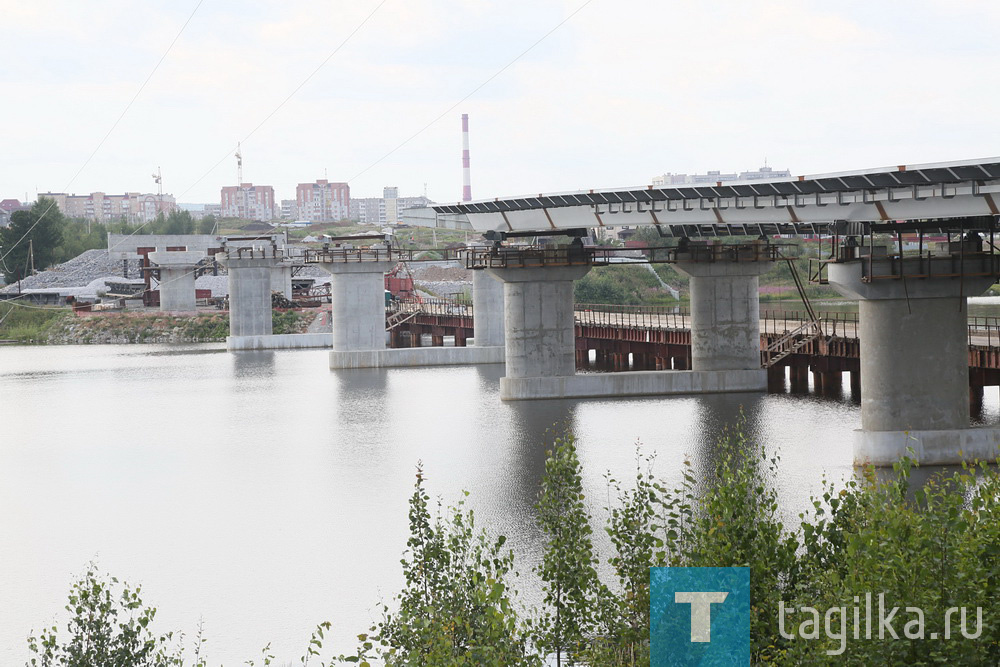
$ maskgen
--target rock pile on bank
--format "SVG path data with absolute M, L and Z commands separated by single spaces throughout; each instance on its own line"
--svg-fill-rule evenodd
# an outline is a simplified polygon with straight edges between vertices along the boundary
M 66 262 L 50 267 L 46 270 L 22 279 L 20 286 L 20 290 L 33 289 L 70 288 L 87 286 L 99 279 L 121 279 L 123 275 L 123 261 L 119 259 L 112 259 L 106 248 L 89 250 Z M 133 279 L 141 277 L 139 260 L 128 260 L 128 276 Z M 16 293 L 19 287 L 14 283 L 0 290 L 5 293 Z

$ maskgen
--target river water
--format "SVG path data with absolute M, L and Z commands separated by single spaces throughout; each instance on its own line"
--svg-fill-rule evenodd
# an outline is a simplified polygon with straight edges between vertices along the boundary
M 479 522 L 507 535 L 524 574 L 537 562 L 543 546 L 533 523 L 533 506 L 553 425 L 572 428 L 577 437 L 587 496 L 598 519 L 607 500 L 606 471 L 626 480 L 634 469 L 636 440 L 657 457 L 656 472 L 676 484 L 686 456 L 698 472 L 709 467 L 720 431 L 744 410 L 751 436 L 782 455 L 781 473 L 772 479 L 786 516 L 795 518 L 824 478 L 838 480 L 852 474 L 850 434 L 860 423 L 858 408 L 848 397 L 736 394 L 656 399 L 566 400 L 502 403 L 497 392 L 503 365 L 447 368 L 330 371 L 324 350 L 228 354 L 221 345 L 0 347 L 0 666 L 24 664 L 27 633 L 58 620 L 71 582 L 92 561 L 119 578 L 142 584 L 144 600 L 158 607 L 158 626 L 193 633 L 202 619 L 211 664 L 241 664 L 269 641 L 280 662 L 298 661 L 316 622 L 332 621 L 336 646 L 346 651 L 402 582 L 399 564 L 407 536 L 407 505 L 418 460 L 424 463 L 430 493 L 451 504 L 466 490 Z M 997 421 L 996 392 L 987 392 L 985 421 Z M 523 577 L 529 601 L 537 595 L 531 576 Z

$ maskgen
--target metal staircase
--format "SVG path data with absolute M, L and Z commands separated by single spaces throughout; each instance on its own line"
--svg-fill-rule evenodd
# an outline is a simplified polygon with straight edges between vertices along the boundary
M 403 311 L 401 310 L 390 313 L 386 318 L 386 331 L 389 331 L 398 326 L 416 317 L 420 312 L 419 307 L 417 310 L 409 311 Z
M 805 292 L 803 284 L 792 258 L 785 257 L 798 292 L 806 309 L 809 319 L 799 327 L 786 333 L 767 347 L 762 353 L 762 365 L 765 369 L 773 367 L 779 362 L 790 355 L 796 353 L 817 339 L 821 340 L 821 345 L 825 344 L 825 334 L 821 321 L 817 316 Z

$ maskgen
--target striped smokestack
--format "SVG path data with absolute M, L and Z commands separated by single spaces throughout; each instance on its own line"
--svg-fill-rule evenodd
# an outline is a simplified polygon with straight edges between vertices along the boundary
M 462 124 L 463 146 L 462 160 L 463 168 L 463 190 L 462 201 L 472 201 L 471 186 L 470 157 L 469 142 L 469 137 L 468 114 L 462 114 Z

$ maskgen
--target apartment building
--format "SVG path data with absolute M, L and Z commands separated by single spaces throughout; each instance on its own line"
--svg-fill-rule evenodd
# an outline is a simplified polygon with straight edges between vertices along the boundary
M 297 219 L 315 222 L 333 222 L 350 218 L 350 189 L 348 183 L 333 183 L 322 179 L 311 183 L 299 183 L 296 189 L 296 195 Z
M 244 183 L 238 186 L 226 186 L 221 189 L 221 204 L 220 215 L 224 218 L 238 218 L 257 221 L 268 222 L 276 217 L 274 190 L 271 185 L 254 185 L 250 183 Z
M 159 194 L 131 192 L 120 195 L 95 192 L 86 195 L 46 192 L 38 195 L 55 200 L 60 211 L 67 217 L 80 218 L 101 222 L 108 222 L 123 220 L 134 223 L 148 222 L 154 220 L 161 211 L 165 216 L 177 209 L 175 198 L 168 194 Z

